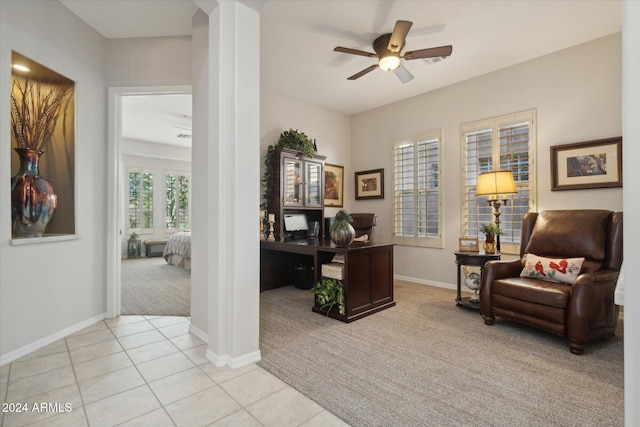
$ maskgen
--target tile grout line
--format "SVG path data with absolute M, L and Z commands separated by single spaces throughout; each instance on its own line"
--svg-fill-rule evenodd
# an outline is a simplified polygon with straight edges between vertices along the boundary
M 168 412 L 153 389 L 149 384 L 147 380 L 139 369 L 137 364 L 133 361 L 131 357 L 127 351 L 122 345 L 118 337 L 114 336 L 116 340 L 123 349 L 123 351 L 131 362 L 133 366 L 143 380 L 146 387 L 147 387 L 159 404 L 160 406 L 174 426 L 178 426 L 175 421 Z M 158 409 L 155 409 L 124 421 L 122 423 L 118 423 L 118 425 L 131 421 L 151 413 Z M 153 326 L 157 330 L 154 324 L 147 319 L 143 315 L 143 320 L 147 322 Z M 107 323 L 107 327 L 113 332 L 111 328 Z M 144 346 L 134 347 L 135 348 L 143 347 Z M 131 323 L 137 323 L 136 321 Z M 157 331 L 162 334 L 159 330 Z M 175 344 L 171 343 L 172 344 L 175 346 Z

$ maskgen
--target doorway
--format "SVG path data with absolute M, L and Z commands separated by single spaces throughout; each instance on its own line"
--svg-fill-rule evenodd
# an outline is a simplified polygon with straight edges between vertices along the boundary
M 178 229 L 166 218 L 165 197 L 168 188 L 167 175 L 186 174 L 190 177 L 191 151 L 190 145 L 191 113 L 191 86 L 171 86 L 164 87 L 111 88 L 109 94 L 109 169 L 107 258 L 107 317 L 116 317 L 122 314 L 122 288 L 123 260 L 128 257 L 127 242 L 132 232 L 137 233 L 141 248 L 139 261 L 164 267 L 157 259 L 145 258 L 144 240 L 165 238 Z M 130 206 L 131 193 L 129 179 L 131 173 L 152 174 L 154 187 L 151 204 Z M 148 278 L 153 281 L 153 274 Z

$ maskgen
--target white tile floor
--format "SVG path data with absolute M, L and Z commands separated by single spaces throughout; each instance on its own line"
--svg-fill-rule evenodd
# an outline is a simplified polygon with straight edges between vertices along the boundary
M 205 359 L 206 344 L 188 332 L 189 319 L 184 317 L 124 316 L 102 321 L 0 368 L 0 399 L 3 403 L 0 421 L 1 427 L 28 426 L 66 427 L 85 426 L 291 426 L 346 426 L 346 424 L 314 402 L 255 364 L 239 369 L 217 368 Z

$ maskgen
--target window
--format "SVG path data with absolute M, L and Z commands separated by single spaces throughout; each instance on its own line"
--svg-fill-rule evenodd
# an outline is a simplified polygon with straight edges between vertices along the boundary
M 134 231 L 152 231 L 154 227 L 153 205 L 154 201 L 154 177 L 153 173 L 140 171 L 135 169 L 130 169 L 128 173 L 128 186 L 129 190 L 128 197 L 128 226 L 129 232 Z
M 523 113 L 462 125 L 462 151 L 464 166 L 462 179 L 463 189 L 462 235 L 466 237 L 478 237 L 480 224 L 494 222 L 493 209 L 484 197 L 476 198 L 475 194 L 478 174 L 493 170 L 512 170 L 518 193 L 508 196 L 508 204 L 500 207 L 500 226 L 504 234 L 500 236 L 502 253 L 519 253 L 522 217 L 531 209 L 535 209 L 535 169 L 534 165 L 535 141 L 535 110 Z
M 190 191 L 189 186 L 190 178 L 188 174 L 183 172 L 167 172 L 165 175 L 165 229 L 172 230 L 185 230 L 190 228 Z
M 442 131 L 438 130 L 407 140 L 398 141 L 394 143 L 393 153 L 394 159 L 394 242 L 400 244 L 419 246 L 442 247 L 442 220 L 440 171 Z

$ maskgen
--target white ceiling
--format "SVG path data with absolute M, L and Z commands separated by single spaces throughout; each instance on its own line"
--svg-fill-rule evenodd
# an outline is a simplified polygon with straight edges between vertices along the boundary
M 404 99 L 540 56 L 621 31 L 621 0 L 588 1 L 568 0 L 471 1 L 401 0 L 268 0 L 261 12 L 261 85 L 265 89 L 274 91 L 348 114 L 355 114 Z M 197 8 L 191 0 L 60 0 L 64 5 L 107 38 L 169 36 L 190 35 L 191 17 Z M 453 44 L 453 54 L 445 60 L 430 65 L 422 59 L 402 62 L 415 78 L 403 85 L 394 74 L 377 69 L 355 81 L 347 81 L 347 77 L 375 63 L 375 59 L 333 52 L 334 47 L 341 46 L 370 51 L 372 42 L 378 35 L 391 32 L 397 19 L 412 20 L 413 26 L 407 37 L 404 51 Z
M 122 117 L 121 128 L 123 138 L 135 140 L 149 141 L 185 147 L 191 147 L 192 111 L 192 99 L 191 94 L 164 94 L 162 95 L 130 95 L 122 97 Z

